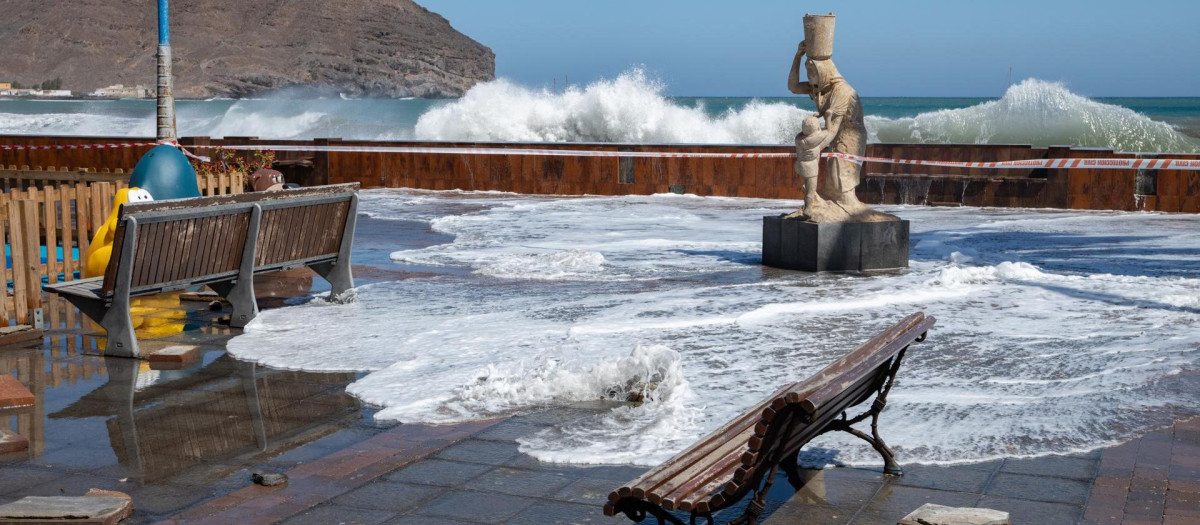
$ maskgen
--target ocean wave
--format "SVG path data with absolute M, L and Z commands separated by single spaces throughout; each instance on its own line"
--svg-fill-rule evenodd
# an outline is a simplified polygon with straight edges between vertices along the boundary
M 690 143 L 782 143 L 791 141 L 803 118 L 812 113 L 788 104 L 752 101 L 743 109 L 712 117 L 701 106 L 691 107 L 679 105 L 666 97 L 664 83 L 649 79 L 641 69 L 635 69 L 610 80 L 601 80 L 581 88 L 572 88 L 560 93 L 526 88 L 503 78 L 476 86 L 455 102 L 422 114 L 415 128 L 417 138 L 427 140 L 561 142 Z
M 1069 91 L 1064 84 L 1029 79 L 1010 87 L 1000 99 L 968 107 L 923 113 L 911 118 L 890 119 L 877 117 L 866 117 L 870 142 L 931 143 L 1030 144 L 1038 146 L 1059 145 L 1112 148 L 1120 151 L 1143 152 L 1185 152 L 1198 150 L 1198 143 L 1166 123 L 1153 120 L 1128 108 L 1097 102 Z
M 459 99 L 450 101 L 328 98 L 304 98 L 303 92 L 287 91 L 262 99 L 179 101 L 177 108 L 180 133 L 185 136 L 255 136 L 280 139 L 336 137 L 359 140 L 413 140 L 660 143 L 790 144 L 803 119 L 812 113 L 792 103 L 808 102 L 799 97 L 784 101 L 751 100 L 719 112 L 701 99 L 691 104 L 666 96 L 666 85 L 636 68 L 613 78 L 559 92 L 524 87 L 504 78 L 477 85 Z M 908 117 L 892 118 L 871 114 L 871 102 L 868 98 L 866 122 L 870 142 L 1064 145 L 1150 152 L 1200 152 L 1200 140 L 1131 109 L 1086 98 L 1057 83 L 1029 79 L 1010 87 L 1001 98 L 962 108 L 929 111 Z M 64 101 L 48 113 L 22 101 L 0 101 L 0 134 L 150 136 L 154 131 L 154 103 L 150 100 L 123 101 Z
M 478 85 L 459 100 L 424 113 L 416 124 L 415 137 L 425 140 L 483 141 L 672 143 L 791 143 L 803 119 L 812 113 L 783 102 L 768 103 L 755 100 L 738 109 L 711 116 L 702 106 L 683 106 L 664 95 L 666 85 L 648 78 L 642 70 L 636 69 L 611 79 L 557 93 L 523 87 L 504 79 Z M 1123 151 L 1186 152 L 1200 151 L 1200 143 L 1169 125 L 1123 107 L 1095 101 L 1069 91 L 1063 84 L 1030 79 L 1010 87 L 1000 99 L 964 108 L 932 111 L 905 118 L 888 118 L 869 115 L 865 118 L 870 142 L 1031 144 L 1036 146 L 1065 145 L 1112 148 Z

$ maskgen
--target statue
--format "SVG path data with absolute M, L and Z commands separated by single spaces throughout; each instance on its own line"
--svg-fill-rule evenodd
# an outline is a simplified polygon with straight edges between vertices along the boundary
M 815 103 L 818 113 L 805 119 L 796 140 L 797 159 L 794 170 L 804 179 L 805 192 L 804 208 L 789 215 L 777 214 L 763 217 L 763 266 L 812 272 L 863 272 L 900 269 L 909 267 L 909 222 L 892 215 L 873 210 L 858 200 L 855 190 L 860 181 L 861 164 L 838 158 L 828 159 L 825 181 L 818 185 L 821 151 L 829 147 L 833 152 L 861 156 L 865 154 L 867 135 L 861 101 L 857 93 L 840 74 L 832 61 L 834 15 L 805 15 L 804 20 L 805 40 L 800 44 L 790 71 L 788 86 L 793 93 L 809 95 Z M 806 56 L 807 83 L 800 80 L 800 64 Z
M 789 74 L 788 87 L 792 93 L 809 95 L 816 105 L 817 115 L 824 118 L 826 127 L 818 132 L 806 119 L 803 132 L 796 139 L 798 159 L 795 169 L 805 180 L 805 207 L 787 218 L 803 218 L 817 223 L 846 221 L 869 222 L 900 220 L 895 216 L 875 211 L 858 200 L 855 190 L 860 181 L 861 165 L 848 160 L 833 158 L 829 159 L 824 195 L 818 191 L 817 173 L 820 152 L 828 143 L 834 152 L 861 155 L 865 154 L 867 135 L 861 102 L 857 93 L 840 74 L 832 60 L 834 15 L 806 15 L 804 19 L 805 40 L 800 43 Z M 807 53 L 808 59 L 805 63 L 807 83 L 800 82 L 799 71 L 801 61 Z

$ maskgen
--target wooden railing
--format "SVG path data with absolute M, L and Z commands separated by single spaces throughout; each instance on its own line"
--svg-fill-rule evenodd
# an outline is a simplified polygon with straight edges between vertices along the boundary
M 19 324 L 32 324 L 35 311 L 43 307 L 44 301 L 41 289 L 42 282 L 53 283 L 81 278 L 86 254 L 92 238 L 110 213 L 116 191 L 128 186 L 129 174 L 123 170 L 105 171 L 58 168 L 42 169 L 26 167 L 0 169 L 0 178 L 6 191 L 0 195 L 0 237 L 5 243 L 6 266 L 4 272 L 6 293 L 0 303 L 0 321 L 7 325 L 14 320 Z M 220 175 L 200 175 L 197 181 L 204 195 L 234 194 L 243 192 L 245 177 L 240 172 Z
M 27 190 L 31 188 L 44 189 L 48 187 L 60 187 L 64 185 L 73 185 L 103 182 L 128 185 L 131 175 L 131 170 L 119 169 L 114 170 L 85 168 L 70 169 L 66 167 L 16 166 L 0 166 L 0 183 L 5 193 L 16 190 Z M 200 191 L 204 196 L 243 193 L 247 176 L 239 171 L 221 174 L 198 174 L 197 180 Z

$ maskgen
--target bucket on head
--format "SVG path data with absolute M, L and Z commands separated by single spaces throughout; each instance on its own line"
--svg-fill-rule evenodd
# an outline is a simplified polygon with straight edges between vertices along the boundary
M 806 53 L 812 60 L 822 60 L 831 59 L 833 52 L 835 14 L 819 15 L 806 14 L 803 18 L 806 47 Z

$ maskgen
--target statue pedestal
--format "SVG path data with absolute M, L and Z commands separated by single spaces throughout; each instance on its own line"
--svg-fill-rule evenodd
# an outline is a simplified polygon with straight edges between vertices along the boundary
M 815 272 L 839 272 L 885 270 L 909 267 L 909 221 L 815 223 L 797 219 L 785 219 L 781 216 L 764 216 L 763 225 L 763 265 L 777 268 Z

